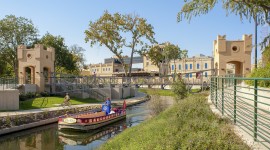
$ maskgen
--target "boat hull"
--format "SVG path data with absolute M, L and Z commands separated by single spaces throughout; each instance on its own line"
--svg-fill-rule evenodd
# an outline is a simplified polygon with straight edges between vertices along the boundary
M 100 119 L 103 117 L 98 117 L 99 119 L 96 118 L 97 121 L 89 123 L 67 123 L 63 121 L 58 121 L 58 129 L 61 130 L 77 130 L 86 131 L 96 129 L 101 127 L 115 122 L 126 118 L 126 114 L 124 113 L 121 114 L 113 115 L 105 117 L 107 118 L 105 119 Z M 103 118 L 105 118 L 104 115 Z

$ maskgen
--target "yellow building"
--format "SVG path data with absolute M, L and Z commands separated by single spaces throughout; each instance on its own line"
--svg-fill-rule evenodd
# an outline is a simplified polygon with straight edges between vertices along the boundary
M 113 61 L 111 63 L 107 63 L 103 64 L 102 63 L 96 64 L 90 64 L 90 75 L 103 76 L 112 76 L 113 74 L 114 73 L 123 72 L 123 70 L 122 65 Z
M 194 56 L 191 58 L 185 58 L 181 60 L 176 60 L 175 65 L 173 61 L 170 62 L 169 70 L 170 74 L 174 74 L 175 70 L 177 74 L 182 74 L 182 78 L 185 78 L 190 80 L 194 80 L 198 78 L 198 76 L 205 78 L 207 78 L 212 75 L 213 75 L 214 71 L 214 60 L 212 57 L 199 54 L 201 55 Z

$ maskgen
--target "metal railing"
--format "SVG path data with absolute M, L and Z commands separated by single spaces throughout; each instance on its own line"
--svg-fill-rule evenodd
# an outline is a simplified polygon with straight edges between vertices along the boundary
M 16 78 L 14 77 L 4 77 L 0 78 L 0 90 L 15 89 L 17 84 L 18 83 Z
M 211 80 L 210 90 L 211 92 L 211 101 L 215 106 L 221 113 L 223 115 L 231 119 L 234 123 L 236 125 L 249 135 L 253 137 L 254 141 L 260 143 L 268 149 L 270 149 L 270 88 L 264 87 L 260 87 L 258 83 L 262 84 L 260 83 L 268 83 L 270 80 L 270 78 L 252 78 L 230 77 L 212 77 Z

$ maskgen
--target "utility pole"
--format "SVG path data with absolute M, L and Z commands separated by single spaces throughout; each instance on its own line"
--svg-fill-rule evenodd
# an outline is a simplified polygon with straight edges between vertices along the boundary
M 255 14 L 255 69 L 257 69 L 257 14 Z

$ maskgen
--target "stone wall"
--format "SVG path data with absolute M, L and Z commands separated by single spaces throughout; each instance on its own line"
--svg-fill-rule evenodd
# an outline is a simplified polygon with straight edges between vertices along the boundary
M 17 90 L 3 90 L 5 91 L 0 91 L 0 110 L 18 110 L 19 108 L 19 91 Z

